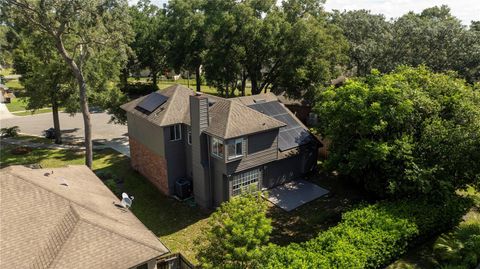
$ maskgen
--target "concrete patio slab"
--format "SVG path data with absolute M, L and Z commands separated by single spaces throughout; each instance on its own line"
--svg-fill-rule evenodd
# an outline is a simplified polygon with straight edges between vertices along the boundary
M 314 184 L 304 180 L 295 180 L 276 187 L 268 191 L 269 195 L 268 200 L 272 203 L 288 212 L 291 211 L 300 206 L 316 199 L 328 193 L 329 191 L 318 186 Z

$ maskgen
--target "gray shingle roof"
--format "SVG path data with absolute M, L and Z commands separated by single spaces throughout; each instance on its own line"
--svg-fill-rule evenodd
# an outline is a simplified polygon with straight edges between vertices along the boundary
M 209 111 L 210 117 L 210 122 L 205 132 L 212 135 L 225 139 L 228 139 L 241 136 L 248 134 L 260 132 L 285 126 L 284 123 L 248 107 L 235 100 L 226 99 L 216 102 Z
M 206 94 L 202 94 L 208 97 L 209 101 L 215 102 L 209 109 L 210 119 L 210 124 L 206 131 L 207 133 L 225 139 L 242 136 L 248 134 L 260 132 L 285 126 L 284 123 L 248 107 L 250 105 L 260 102 L 278 101 L 277 97 L 271 93 L 227 99 Z M 150 114 L 143 113 L 135 108 L 145 97 L 141 97 L 121 106 L 125 110 L 138 116 L 144 118 L 153 123 L 160 126 L 166 126 L 181 123 L 190 125 L 190 113 L 189 96 L 194 95 L 194 91 L 182 85 L 174 85 L 162 90 L 156 92 L 169 97 L 167 101 Z
M 45 169 L 32 169 L 21 166 L 12 166 L 0 170 L 0 196 L 2 203 L 0 214 L 1 225 L 0 230 L 0 268 L 129 268 L 169 252 L 167 248 L 128 210 L 119 209 L 114 203 L 119 203 L 118 198 L 85 166 L 69 166 L 65 168 Z M 48 177 L 43 174 L 53 172 Z M 66 182 L 68 186 L 61 184 Z

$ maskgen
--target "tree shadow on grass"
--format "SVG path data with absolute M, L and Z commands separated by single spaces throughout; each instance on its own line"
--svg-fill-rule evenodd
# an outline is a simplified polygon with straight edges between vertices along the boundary
M 269 208 L 268 215 L 272 220 L 273 231 L 271 237 L 271 242 L 280 245 L 287 245 L 294 242 L 298 243 L 306 241 L 315 237 L 320 232 L 338 224 L 341 219 L 341 215 L 355 206 L 363 202 L 369 203 L 374 201 L 362 188 L 355 185 L 347 178 L 331 174 L 320 172 L 307 178 L 308 181 L 328 190 L 329 194 L 323 196 L 315 200 L 301 206 L 289 212 L 287 212 L 271 204 Z
M 103 167 L 93 170 L 98 174 L 113 178 L 117 182 L 122 182 L 120 191 L 116 190 L 117 193 L 125 192 L 129 195 L 135 197 L 131 209 L 134 214 L 156 235 L 160 237 L 174 233 L 208 217 L 208 213 L 201 210 L 196 206 L 191 206 L 184 202 L 180 202 L 173 198 L 163 194 L 143 176 L 131 168 L 129 158 L 117 153 L 102 158 Z

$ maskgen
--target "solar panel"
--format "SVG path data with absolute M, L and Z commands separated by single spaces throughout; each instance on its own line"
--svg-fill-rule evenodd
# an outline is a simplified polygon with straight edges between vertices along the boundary
M 257 103 L 249 106 L 249 107 L 274 118 L 288 125 L 280 128 L 278 140 L 279 148 L 282 152 L 283 151 L 303 145 L 308 143 L 312 141 L 312 135 L 301 125 L 298 122 L 280 103 L 275 101 L 263 103 Z
M 151 113 L 160 106 L 165 103 L 168 99 L 169 98 L 165 96 L 156 92 L 153 92 L 145 97 L 136 107 L 138 109 L 144 113 L 149 114 Z

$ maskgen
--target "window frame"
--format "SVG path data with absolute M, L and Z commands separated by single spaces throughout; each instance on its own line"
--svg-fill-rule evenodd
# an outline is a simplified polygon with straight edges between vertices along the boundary
M 253 193 L 261 190 L 261 184 L 263 177 L 263 173 L 262 169 L 258 168 L 256 169 L 250 170 L 233 176 L 231 182 L 231 193 L 230 191 L 232 197 L 238 196 L 247 193 Z
M 178 141 L 182 140 L 182 128 L 181 124 L 170 125 L 170 141 Z M 179 135 L 177 138 L 177 130 Z M 173 133 L 173 138 L 172 136 Z
M 191 126 L 188 126 L 187 129 L 187 141 L 188 145 L 191 145 L 192 143 L 192 133 Z
M 211 155 L 217 158 L 224 159 L 225 153 L 225 145 L 224 141 L 218 138 L 212 136 L 211 139 Z M 222 145 L 222 149 L 221 155 L 219 150 L 220 149 L 219 145 Z
M 229 141 L 228 140 L 227 147 L 227 158 L 228 160 L 232 160 L 240 158 L 244 156 L 244 138 L 237 138 Z M 239 154 L 237 153 L 238 147 L 239 145 L 241 153 Z M 233 154 L 231 154 L 231 147 L 233 147 Z

